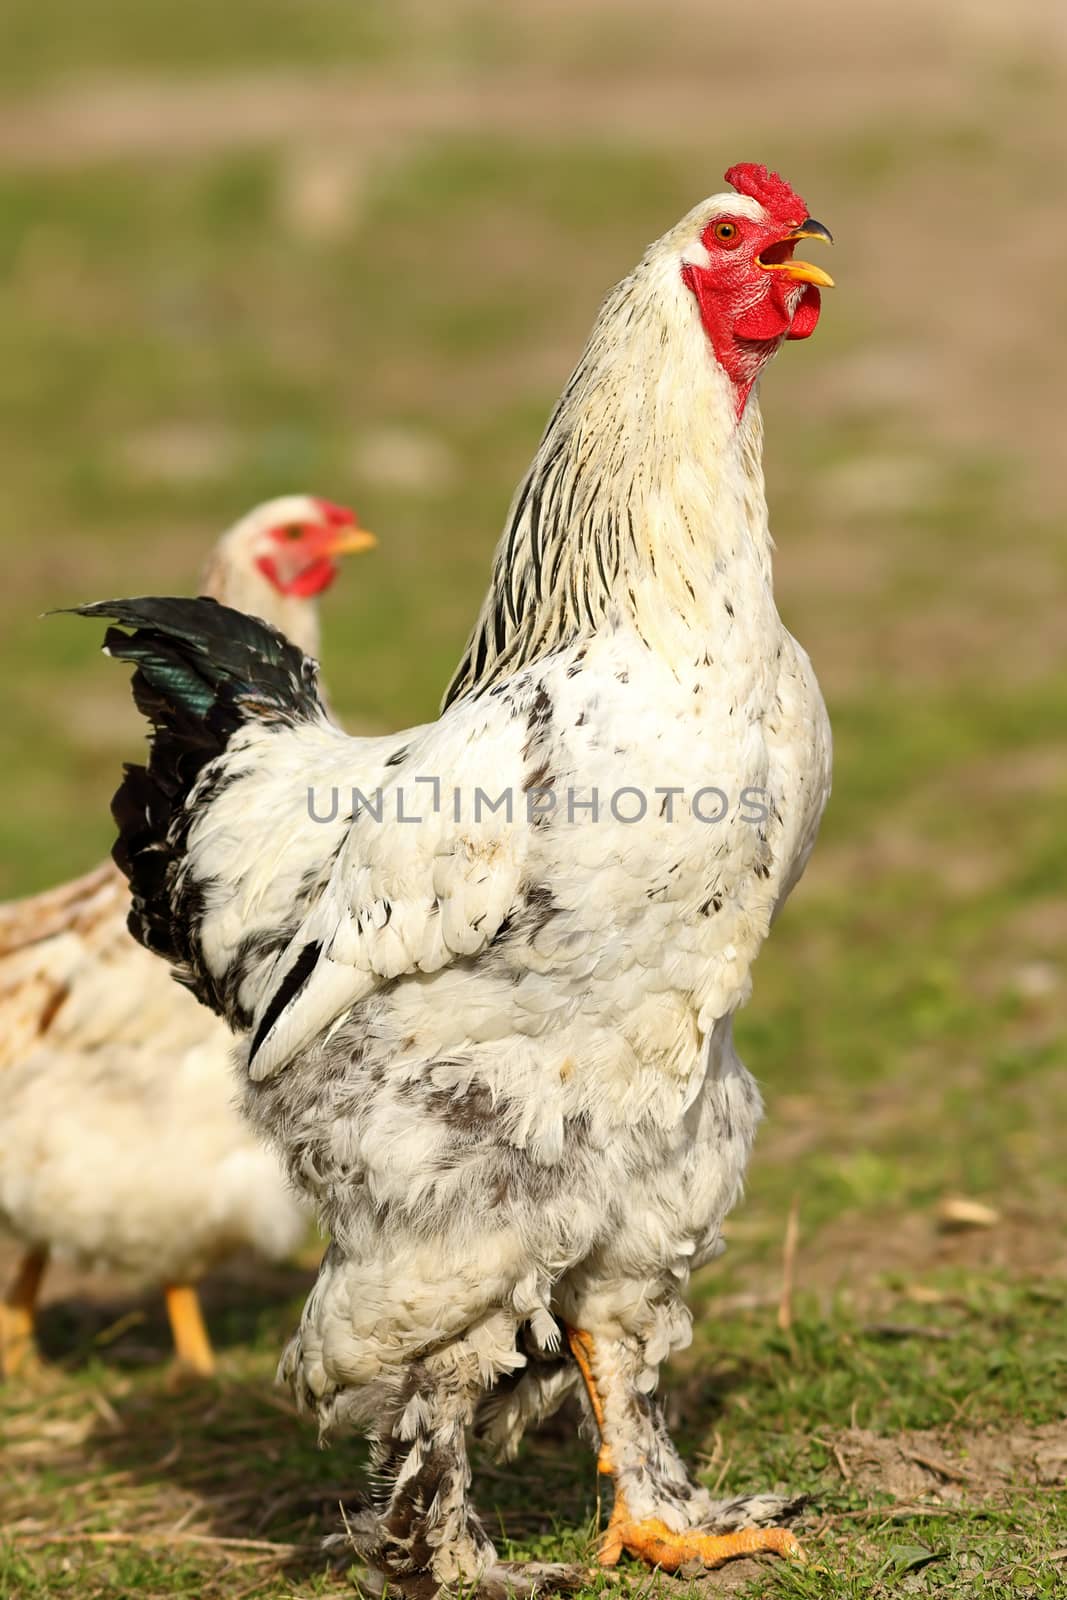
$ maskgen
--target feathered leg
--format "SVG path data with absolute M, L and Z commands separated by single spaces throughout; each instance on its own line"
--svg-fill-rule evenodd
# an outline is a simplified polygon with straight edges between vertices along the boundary
M 379 1486 L 373 1513 L 348 1520 L 354 1548 L 369 1564 L 369 1588 L 378 1593 L 384 1588 L 423 1600 L 453 1588 L 490 1600 L 533 1594 L 542 1588 L 556 1588 L 571 1575 L 564 1566 L 529 1566 L 502 1562 L 468 1498 L 471 1475 L 465 1438 L 483 1387 L 476 1363 L 470 1352 L 454 1346 L 411 1364 L 396 1392 L 395 1401 L 371 1433 L 373 1471 Z
M 37 1300 L 48 1258 L 47 1246 L 28 1249 L 21 1260 L 15 1276 L 0 1306 L 0 1378 L 12 1377 L 35 1351 L 35 1321 Z
M 466 1429 L 473 1413 L 475 1390 L 464 1364 L 443 1367 L 440 1358 L 431 1357 L 409 1368 L 391 1411 L 371 1433 L 372 1465 L 378 1484 L 376 1512 L 365 1543 L 355 1530 L 357 1543 L 378 1577 L 413 1594 L 432 1594 L 443 1584 L 475 1581 L 496 1561 L 496 1552 L 467 1499 L 471 1475 L 466 1448 Z
M 641 1343 L 568 1328 L 570 1347 L 582 1374 L 600 1442 L 597 1469 L 614 1480 L 614 1507 L 598 1556 L 602 1565 L 614 1566 L 624 1552 L 671 1571 L 693 1564 L 712 1569 L 735 1557 L 767 1551 L 803 1559 L 798 1541 L 785 1527 L 768 1525 L 794 1516 L 803 1502 L 772 1496 L 744 1497 L 733 1501 L 713 1502 L 707 1491 L 691 1483 L 669 1437 L 660 1410 L 638 1384 L 647 1364 Z
M 199 1376 L 208 1377 L 215 1373 L 215 1358 L 202 1314 L 196 1288 L 191 1285 L 167 1285 L 165 1292 L 165 1302 L 179 1365 Z

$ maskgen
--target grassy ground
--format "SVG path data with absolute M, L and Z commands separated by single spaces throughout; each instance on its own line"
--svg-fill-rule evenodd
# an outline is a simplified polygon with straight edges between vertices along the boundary
M 91 595 L 189 586 L 214 530 L 262 495 L 302 486 L 355 504 L 383 542 L 328 598 L 324 655 L 334 700 L 353 728 L 397 726 L 431 713 L 474 612 L 506 501 L 606 286 L 735 159 L 779 164 L 838 236 L 834 291 L 815 340 L 784 352 L 763 392 L 780 606 L 818 666 L 836 727 L 836 791 L 813 867 L 761 962 L 741 1047 L 765 1087 L 770 1116 L 726 1259 L 695 1286 L 695 1343 L 671 1374 L 676 1427 L 708 1482 L 809 1492 L 807 1570 L 736 1564 L 705 1586 L 798 1596 L 1050 1595 L 1067 1591 L 1064 1194 L 1067 728 L 1065 505 L 1056 397 L 1064 362 L 1065 27 L 1047 6 L 897 5 L 864 14 L 820 0 L 799 16 L 782 2 L 714 18 L 695 0 L 644 8 L 632 0 L 518 7 L 263 0 L 223 6 L 6 0 L 0 119 L 0 467 L 8 512 L 2 540 L 0 893 L 24 893 L 90 865 L 108 843 L 107 797 L 137 729 L 119 675 L 99 663 L 93 630 L 37 613 Z M 172 1389 L 159 1310 L 112 1285 L 56 1274 L 43 1328 L 52 1370 L 3 1393 L 1 1596 L 278 1596 L 346 1593 L 352 1575 L 329 1571 L 316 1541 L 359 1482 L 355 1447 L 321 1454 L 268 1380 L 308 1279 L 308 1263 L 288 1275 L 224 1274 L 208 1300 L 223 1373 L 208 1389 Z M 478 1494 L 515 1552 L 588 1555 L 596 1492 L 588 1451 L 551 1434 L 504 1474 L 483 1462 Z M 993 1225 L 953 1232 L 938 1216 L 954 1195 L 985 1202 Z M 800 1232 L 781 1329 L 782 1243 L 794 1204 Z

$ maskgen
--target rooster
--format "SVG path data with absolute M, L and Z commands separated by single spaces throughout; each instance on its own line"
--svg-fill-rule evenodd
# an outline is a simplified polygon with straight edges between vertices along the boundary
M 115 802 L 117 860 L 133 886 L 135 931 L 247 1039 L 245 1108 L 317 1203 L 332 1240 L 281 1370 L 325 1437 L 358 1426 L 371 1436 L 376 1498 L 350 1531 L 374 1578 L 422 1598 L 457 1584 L 492 1595 L 560 1577 L 505 1566 L 469 1500 L 468 1432 L 512 1452 L 523 1429 L 580 1389 L 615 1496 L 599 1559 L 713 1567 L 741 1551 L 799 1551 L 787 1526 L 800 1502 L 764 1495 L 718 1503 L 686 1474 L 653 1396 L 660 1364 L 689 1337 L 688 1274 L 720 1251 L 722 1221 L 739 1194 L 762 1103 L 731 1034 L 761 942 L 811 852 L 831 779 L 827 714 L 807 656 L 781 624 L 774 600 L 755 382 L 783 341 L 813 334 L 828 274 L 795 256 L 796 241 L 831 237 L 785 180 L 749 164 L 726 174 L 733 187 L 691 210 L 609 295 L 512 504 L 485 601 L 438 721 L 386 738 L 351 740 L 330 723 L 317 697 L 314 666 L 275 632 L 206 603 L 150 598 L 88 605 L 83 614 L 112 619 L 106 651 L 134 665 L 133 694 L 155 730 L 148 768 L 129 767 Z
M 206 1267 L 243 1245 L 275 1257 L 289 1253 L 304 1232 L 305 1214 L 273 1156 L 244 1125 L 234 1105 L 236 1086 L 230 1062 L 233 1040 L 225 1026 L 187 996 L 128 935 L 129 891 L 118 870 L 110 862 L 73 882 L 0 909 L 0 1220 L 19 1235 L 27 1249 L 0 1310 L 0 1372 L 12 1374 L 32 1349 L 35 1304 L 50 1249 L 164 1285 L 179 1363 L 201 1374 L 210 1373 L 214 1362 L 192 1282 Z M 275 621 L 308 651 L 317 649 L 316 597 L 334 580 L 338 555 L 373 543 L 347 510 L 307 496 L 291 496 L 257 507 L 220 540 L 204 574 L 203 589 L 229 605 Z

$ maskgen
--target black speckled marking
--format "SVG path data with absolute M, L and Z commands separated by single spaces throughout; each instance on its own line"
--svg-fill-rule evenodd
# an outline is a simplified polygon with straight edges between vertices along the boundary
M 528 740 L 535 739 L 543 733 L 551 721 L 553 710 L 552 700 L 543 682 L 539 682 L 533 697 L 527 710 L 527 730 Z
M 551 889 L 543 885 L 532 885 L 525 890 L 523 900 L 528 917 L 524 919 L 523 936 L 531 937 L 541 930 L 553 916 L 557 915 L 560 909 L 555 900 Z

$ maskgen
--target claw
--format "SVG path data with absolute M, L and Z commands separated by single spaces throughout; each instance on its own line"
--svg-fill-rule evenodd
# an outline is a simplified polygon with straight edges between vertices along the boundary
M 634 1522 L 612 1518 L 599 1554 L 600 1565 L 615 1566 L 623 1551 L 669 1572 L 694 1563 L 710 1571 L 737 1557 L 763 1553 L 773 1553 L 802 1562 L 806 1560 L 800 1543 L 788 1529 L 777 1527 L 749 1527 L 730 1534 L 710 1535 L 691 1530 L 676 1532 L 657 1519 Z

